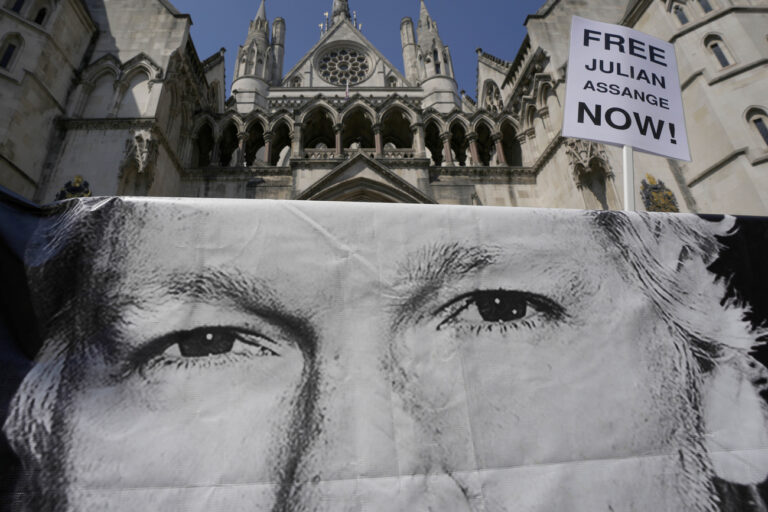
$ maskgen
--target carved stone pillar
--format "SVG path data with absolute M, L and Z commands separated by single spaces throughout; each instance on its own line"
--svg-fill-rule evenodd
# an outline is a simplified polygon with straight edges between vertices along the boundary
M 265 142 L 265 160 L 267 165 L 271 165 L 272 155 L 272 143 L 273 133 L 268 131 L 264 133 L 263 137 Z
M 412 124 L 411 129 L 413 137 L 413 141 L 412 148 L 415 152 L 415 158 L 426 158 L 425 134 L 423 121 Z
M 523 158 L 523 163 L 527 165 L 527 163 L 533 161 L 528 154 L 528 150 L 526 149 L 527 143 L 527 136 L 523 133 L 516 136 L 516 137 L 521 149 L 521 154 Z
M 450 143 L 452 136 L 450 132 L 439 135 L 443 143 L 443 147 L 444 157 L 443 166 L 454 166 L 452 155 Z
M 303 125 L 300 123 L 294 123 L 293 131 L 291 136 L 292 138 L 292 158 L 304 158 L 303 135 Z
M 480 165 L 479 151 L 477 146 L 478 134 L 472 132 L 467 135 L 467 140 L 469 141 L 470 151 L 471 156 L 473 165 L 476 166 Z
M 213 148 L 211 152 L 211 160 L 210 165 L 215 166 L 220 166 L 220 154 L 221 136 L 215 139 Z
M 377 158 L 382 158 L 383 156 L 382 128 L 380 124 L 375 124 L 373 128 L 375 143 L 375 154 Z
M 342 124 L 337 124 L 333 127 L 335 135 L 335 157 L 341 157 L 343 152 L 342 143 L 342 128 L 343 128 Z
M 495 143 L 497 159 L 499 165 L 503 166 L 507 166 L 506 157 L 504 153 L 502 142 L 503 137 L 501 133 L 496 133 L 492 135 L 492 139 Z
M 248 133 L 244 132 L 239 132 L 237 136 L 238 136 L 238 150 L 236 166 L 246 166 L 247 164 L 245 156 L 245 150 L 246 142 L 248 137 Z

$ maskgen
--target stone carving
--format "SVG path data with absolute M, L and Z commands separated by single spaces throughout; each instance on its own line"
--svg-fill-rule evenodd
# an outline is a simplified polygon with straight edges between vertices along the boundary
M 575 182 L 580 188 L 582 185 L 582 174 L 588 171 L 597 160 L 605 172 L 607 178 L 613 178 L 613 176 L 607 155 L 601 144 L 596 142 L 579 139 L 566 139 L 565 145 L 567 154 L 569 158 Z
M 642 181 L 641 190 L 641 195 L 646 211 L 653 212 L 671 212 L 675 213 L 680 212 L 676 198 L 673 192 L 667 188 L 661 180 L 656 180 L 654 176 L 646 173 L 646 179 Z
M 137 171 L 140 175 L 146 172 L 155 161 L 157 150 L 157 142 L 150 131 L 146 130 L 141 130 L 134 132 L 133 138 L 126 141 L 126 145 L 123 162 L 121 168 L 125 168 L 133 157 L 137 165 Z
M 89 183 L 80 175 L 76 175 L 72 180 L 67 182 L 61 190 L 57 194 L 55 198 L 57 201 L 76 198 L 92 197 L 92 192 Z

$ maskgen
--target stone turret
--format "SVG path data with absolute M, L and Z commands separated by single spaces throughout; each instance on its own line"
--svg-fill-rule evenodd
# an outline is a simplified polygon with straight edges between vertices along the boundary
M 460 106 L 460 98 L 458 92 L 458 87 L 455 81 L 453 66 L 449 50 L 443 43 L 438 31 L 437 23 L 432 19 L 428 11 L 424 0 L 420 0 L 420 12 L 417 30 L 418 37 L 417 66 L 420 79 L 420 84 L 424 89 L 426 94 L 422 104 L 424 108 L 432 107 L 441 111 L 448 112 Z
M 272 30 L 272 51 L 274 59 L 272 73 L 272 85 L 279 85 L 282 79 L 285 50 L 286 30 L 286 24 L 283 18 L 279 18 L 274 19 Z
M 437 24 L 431 17 L 428 11 L 424 0 L 420 1 L 420 13 L 418 25 L 418 42 L 424 61 L 424 67 L 427 78 L 440 75 L 448 76 L 454 79 L 453 70 L 453 66 L 448 52 L 439 35 Z
M 254 20 L 250 23 L 247 37 L 244 45 L 239 48 L 232 89 L 232 95 L 236 98 L 239 110 L 247 112 L 257 105 L 266 108 L 270 82 L 272 82 L 275 65 L 274 46 L 270 45 L 269 24 L 266 13 L 266 0 L 262 0 Z M 284 36 L 284 21 L 283 24 L 283 31 L 277 30 Z M 282 68 L 282 53 L 280 65 Z M 281 41 L 281 48 L 285 42 Z
M 401 25 L 401 37 L 403 57 L 404 67 L 406 79 L 413 84 L 418 84 L 423 77 L 419 74 L 418 53 L 418 49 L 416 44 L 413 21 L 410 17 L 402 18 Z

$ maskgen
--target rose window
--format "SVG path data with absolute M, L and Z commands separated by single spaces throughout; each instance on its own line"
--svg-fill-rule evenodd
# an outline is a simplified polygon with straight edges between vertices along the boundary
M 370 75 L 370 65 L 366 56 L 360 51 L 348 48 L 340 48 L 331 50 L 322 55 L 318 61 L 318 68 L 321 76 L 325 81 L 337 86 L 354 85 L 364 81 Z

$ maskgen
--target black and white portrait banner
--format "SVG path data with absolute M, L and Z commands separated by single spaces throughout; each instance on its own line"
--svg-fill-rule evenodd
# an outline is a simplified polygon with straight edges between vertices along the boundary
M 681 215 L 498 208 L 217 200 L 119 199 L 74 200 L 36 211 L 7 200 L 0 205 L 2 276 L 2 445 L 0 450 L 4 507 L 15 512 L 254 511 L 761 511 L 768 466 L 767 375 L 761 345 L 765 315 L 764 247 L 768 226 L 763 220 Z

